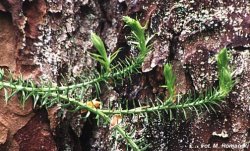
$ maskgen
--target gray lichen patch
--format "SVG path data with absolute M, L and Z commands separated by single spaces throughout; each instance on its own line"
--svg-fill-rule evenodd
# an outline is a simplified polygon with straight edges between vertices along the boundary
M 211 57 L 215 57 L 210 55 L 213 52 L 209 52 L 208 50 L 201 47 L 202 48 L 198 48 L 197 52 L 196 52 L 192 54 L 185 59 L 187 60 L 186 62 L 189 72 L 193 81 L 193 84 L 196 90 L 204 90 L 208 88 L 213 86 L 217 74 L 216 72 L 214 62 L 213 63 L 209 63 L 209 59 L 211 59 Z
M 153 1 L 129 0 L 92 1 L 88 0 L 46 0 L 47 9 L 37 18 L 43 18 L 38 29 L 40 35 L 36 38 L 27 34 L 22 38 L 21 54 L 28 54 L 30 50 L 35 57 L 35 63 L 39 65 L 43 73 L 43 79 L 51 79 L 59 83 L 62 76 L 69 76 L 67 82 L 73 82 L 79 75 L 86 77 L 93 74 L 99 66 L 91 59 L 88 52 L 95 52 L 90 41 L 90 32 L 96 32 L 104 40 L 108 53 L 114 52 L 120 47 L 124 48 L 119 59 L 124 59 L 124 54 L 133 56 L 137 52 L 126 45 L 124 29 L 121 17 L 127 15 L 138 18 L 143 24 L 148 21 L 149 25 L 147 32 L 151 35 L 156 34 L 153 39 L 152 50 L 145 60 L 141 70 L 145 72 L 132 77 L 132 81 L 124 80 L 124 86 L 110 87 L 102 87 L 103 91 L 101 98 L 105 105 L 112 104 L 116 109 L 120 106 L 119 98 L 131 100 L 145 105 L 147 100 L 152 100 L 159 96 L 167 97 L 167 90 L 159 87 L 164 81 L 162 74 L 162 65 L 168 61 L 172 64 L 177 77 L 176 92 L 184 94 L 194 89 L 198 92 L 217 86 L 217 77 L 215 55 L 222 48 L 226 46 L 231 47 L 232 57 L 230 64 L 233 68 L 236 84 L 230 96 L 221 104 L 222 108 L 215 108 L 217 113 L 204 111 L 200 116 L 184 121 L 177 126 L 169 119 L 167 114 L 162 114 L 162 120 L 153 114 L 150 123 L 141 116 L 134 116 L 130 118 L 124 118 L 124 124 L 131 128 L 128 132 L 135 128 L 134 136 L 140 137 L 146 136 L 145 142 L 153 144 L 151 150 L 188 150 L 190 146 L 205 143 L 227 142 L 232 143 L 247 143 L 249 139 L 249 115 L 250 109 L 249 96 L 250 92 L 249 87 L 249 56 L 250 8 L 249 1 L 244 0 L 236 1 L 220 0 L 216 1 L 206 0 L 187 0 L 173 1 L 157 0 Z M 84 123 L 79 114 L 69 116 L 65 111 L 63 116 L 68 118 L 65 123 L 60 123 L 63 130 L 63 143 L 64 149 L 73 149 L 75 138 L 70 137 L 69 129 L 74 131 L 74 135 L 84 137 L 88 141 L 81 142 L 92 146 L 86 149 L 108 150 L 124 148 L 125 141 L 118 143 L 113 133 L 106 127 L 93 127 L 94 124 Z M 24 32 L 24 28 L 31 29 L 37 28 L 29 28 L 28 15 L 20 11 L 20 18 L 16 14 L 12 16 L 15 24 Z M 85 95 L 91 98 L 93 93 L 90 89 Z M 26 56 L 22 63 L 29 64 L 29 60 Z M 39 2 L 26 0 L 26 4 L 35 5 L 28 2 Z M 23 18 L 19 23 L 14 19 Z M 2 2 L 0 2 L 0 10 L 7 11 L 1 7 Z M 2 42 L 4 47 L 8 44 Z M 17 10 L 21 9 L 21 4 Z
M 96 65 L 95 64 L 88 54 L 88 52 L 92 47 L 90 40 L 90 33 L 95 32 L 99 24 L 100 10 L 97 2 L 90 2 L 88 3 L 79 1 L 79 2 L 68 1 L 65 3 L 60 3 L 49 1 L 48 4 L 50 9 L 48 14 L 45 19 L 45 23 L 38 28 L 42 33 L 39 37 L 39 41 L 34 44 L 37 50 L 36 61 L 40 66 L 44 77 L 50 79 L 52 76 L 55 81 L 59 75 L 67 75 L 78 76 L 89 70 Z M 88 9 L 93 10 L 93 11 L 86 10 Z
M 234 56 L 233 63 L 235 68 L 234 69 L 234 74 L 236 78 L 236 84 L 231 96 L 231 100 L 233 104 L 237 107 L 241 108 L 244 112 L 249 113 L 250 113 L 250 72 L 249 68 L 250 60 L 250 56 L 249 49 L 245 49 L 247 50 L 240 52 L 236 52 Z
M 145 59 L 143 64 L 142 67 L 142 72 L 146 72 L 153 71 L 151 70 L 157 66 L 157 65 L 162 66 L 166 59 L 169 55 L 169 46 L 170 44 L 168 40 L 160 39 L 160 38 L 155 40 L 153 45 L 153 49 L 148 55 Z

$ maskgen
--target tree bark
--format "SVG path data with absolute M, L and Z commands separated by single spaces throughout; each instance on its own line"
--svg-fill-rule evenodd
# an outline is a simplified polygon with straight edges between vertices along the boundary
M 147 32 L 151 35 L 156 34 L 153 40 L 153 48 L 144 61 L 141 75 L 134 76 L 131 83 L 127 82 L 127 86 L 113 88 L 113 90 L 105 90 L 105 94 L 101 95 L 102 102 L 109 101 L 110 96 L 122 97 L 133 100 L 142 100 L 155 97 L 155 95 L 166 94 L 166 90 L 160 87 L 163 82 L 162 67 L 164 63 L 171 62 L 177 77 L 178 82 L 176 87 L 177 93 L 184 94 L 194 91 L 201 92 L 217 85 L 216 61 L 213 59 L 218 51 L 225 47 L 229 47 L 232 55 L 231 65 L 234 67 L 236 84 L 229 96 L 215 113 L 204 112 L 200 117 L 194 117 L 188 120 L 180 120 L 176 127 L 173 121 L 166 119 L 162 121 L 156 121 L 152 119 L 151 124 L 145 126 L 144 134 L 153 147 L 148 150 L 187 150 L 204 149 L 211 150 L 244 149 L 249 150 L 250 130 L 250 122 L 249 118 L 250 112 L 250 59 L 249 55 L 250 43 L 250 2 L 246 0 L 222 0 L 218 1 L 208 0 L 183 0 L 178 2 L 171 0 L 108 0 L 104 1 L 98 0 L 56 0 L 26 0 L 22 1 L 12 0 L 1 0 L 0 5 L 0 67 L 11 70 L 15 75 L 23 75 L 25 79 L 32 78 L 38 81 L 38 77 L 60 83 L 65 75 L 69 81 L 80 75 L 88 75 L 90 71 L 98 67 L 95 61 L 89 56 L 88 52 L 93 52 L 90 36 L 91 32 L 96 32 L 104 41 L 109 53 L 113 52 L 122 47 L 122 54 L 118 57 L 123 58 L 127 55 L 134 55 L 127 44 L 125 36 L 128 35 L 121 18 L 126 15 L 139 19 L 144 26 L 148 22 Z M 65 113 L 56 106 L 47 110 L 41 109 L 33 109 L 32 102 L 28 102 L 23 109 L 16 96 L 6 105 L 4 101 L 3 91 L 1 92 L 0 103 L 0 150 L 19 150 L 28 151 L 44 150 L 48 151 L 57 150 L 111 150 L 112 146 L 109 142 L 109 129 L 98 127 L 92 121 L 83 122 L 77 113 L 73 114 Z

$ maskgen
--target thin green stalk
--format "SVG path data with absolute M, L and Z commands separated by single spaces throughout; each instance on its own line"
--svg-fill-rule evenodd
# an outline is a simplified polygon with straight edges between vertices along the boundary
M 127 16 L 124 16 L 123 19 L 125 21 L 126 25 L 130 27 L 133 33 L 132 37 L 133 37 L 139 42 L 138 47 L 139 51 L 139 55 L 133 60 L 135 61 L 128 64 L 130 65 L 123 67 L 120 71 L 119 69 L 114 72 L 110 71 L 100 75 L 100 76 L 91 80 L 84 81 L 80 83 L 71 85 L 69 86 L 47 87 L 38 88 L 32 87 L 33 91 L 38 92 L 43 91 L 41 92 L 61 91 L 78 88 L 84 87 L 110 79 L 114 79 L 118 78 L 125 77 L 140 68 L 149 49 L 146 44 L 150 41 L 147 39 L 146 41 L 145 34 L 145 28 L 140 25 L 139 21 L 131 18 Z M 105 61 L 106 62 L 108 62 L 108 59 L 106 51 L 104 45 L 102 41 L 98 36 L 93 33 L 91 36 L 92 41 L 95 46 Z M 108 71 L 108 67 L 104 67 L 107 68 Z
M 69 103 L 73 103 L 73 105 L 77 105 L 91 112 L 95 113 L 114 114 L 133 114 L 147 112 L 152 112 L 160 110 L 177 109 L 182 108 L 186 108 L 194 106 L 199 106 L 203 104 L 217 102 L 215 101 L 219 101 L 228 95 L 223 92 L 219 91 L 215 91 L 215 93 L 208 97 L 208 96 L 203 97 L 205 98 L 198 98 L 198 100 L 190 101 L 185 101 L 182 103 L 178 104 L 172 103 L 172 101 L 173 100 L 169 99 L 163 102 L 170 102 L 170 104 L 166 103 L 159 106 L 153 107 L 140 107 L 132 109 L 126 110 L 116 110 L 94 109 L 88 106 L 84 103 L 80 102 L 80 101 L 73 98 L 71 98 L 66 95 L 64 95 L 52 92 L 49 95 L 49 96 L 54 97 L 58 97 L 61 99 L 67 100 Z M 13 85 L 7 82 L 1 82 L 0 80 L 0 85 L 6 87 L 8 87 L 12 89 L 16 89 L 22 91 L 34 92 L 32 88 L 30 87 L 24 87 L 21 85 L 15 86 L 17 85 Z M 37 91 L 37 95 L 38 94 L 42 96 L 45 95 L 45 92 L 41 91 Z M 188 102 L 189 103 L 186 103 L 184 102 Z
M 89 85 L 103 81 L 105 81 L 109 79 L 114 78 L 114 79 L 123 76 L 125 76 L 130 73 L 130 72 L 139 68 L 141 63 L 142 63 L 142 59 L 138 60 L 129 66 L 128 66 L 122 70 L 117 71 L 113 73 L 107 73 L 103 74 L 103 75 L 91 80 L 80 83 L 67 86 L 51 87 L 42 87 L 38 88 L 32 87 L 22 87 L 22 85 L 10 85 L 10 83 L 6 82 L 0 81 L 0 87 L 1 85 L 6 86 L 15 89 L 25 90 L 30 91 L 40 92 L 57 91 L 63 91 L 71 89 L 79 88 L 88 86 Z
M 122 115 L 130 114 L 134 114 L 143 113 L 148 112 L 146 113 L 153 112 L 163 110 L 179 109 L 183 109 L 193 107 L 199 107 L 209 103 L 214 104 L 218 103 L 225 97 L 224 93 L 218 92 L 217 92 L 214 94 L 209 98 L 199 98 L 199 100 L 197 100 L 185 103 L 186 102 L 177 104 L 173 103 L 173 100 L 169 99 L 164 102 L 168 102 L 171 104 L 167 104 L 167 103 L 157 106 L 153 107 L 140 107 L 132 109 L 126 110 L 115 110 L 101 109 L 97 109 L 106 114 L 124 114 Z

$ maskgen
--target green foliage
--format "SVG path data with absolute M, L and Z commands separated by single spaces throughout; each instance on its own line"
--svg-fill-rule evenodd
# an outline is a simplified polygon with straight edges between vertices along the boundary
M 105 72 L 94 71 L 90 77 L 80 77 L 80 82 L 65 86 L 64 85 L 56 86 L 49 82 L 41 81 L 40 85 L 35 84 L 35 82 L 31 80 L 15 79 L 12 77 L 6 77 L 4 70 L 0 70 L 0 88 L 4 90 L 6 102 L 12 97 L 19 93 L 21 102 L 24 106 L 28 98 L 32 98 L 34 102 L 34 106 L 39 105 L 42 107 L 50 107 L 55 104 L 59 104 L 64 108 L 71 108 L 75 112 L 80 110 L 81 111 L 87 112 L 86 119 L 90 113 L 97 115 L 96 116 L 97 120 L 103 119 L 105 123 L 112 123 L 112 117 L 116 115 L 129 116 L 141 115 L 145 117 L 150 116 L 150 113 L 157 114 L 160 119 L 164 110 L 171 119 L 175 118 L 173 112 L 180 111 L 187 119 L 188 111 L 194 112 L 198 115 L 204 109 L 208 111 L 214 110 L 213 105 L 218 105 L 229 93 L 233 85 L 231 73 L 229 65 L 229 60 L 227 50 L 223 49 L 219 54 L 217 59 L 218 63 L 219 85 L 219 89 L 208 90 L 204 93 L 194 96 L 190 94 L 186 96 L 180 96 L 175 94 L 175 82 L 176 78 L 172 70 L 172 66 L 169 64 L 165 64 L 163 73 L 165 79 L 165 83 L 163 87 L 167 87 L 170 97 L 165 100 L 157 99 L 153 101 L 149 101 L 146 105 L 141 106 L 132 108 L 127 107 L 124 109 L 120 107 L 118 109 L 97 107 L 94 101 L 88 101 L 82 96 L 90 89 L 95 89 L 99 91 L 102 83 L 108 83 L 111 81 L 116 84 L 117 82 L 129 77 L 139 72 L 142 63 L 146 55 L 150 49 L 148 45 L 150 38 L 145 38 L 145 27 L 142 27 L 139 21 L 127 16 L 123 18 L 127 26 L 131 28 L 133 44 L 139 49 L 139 55 L 134 58 L 128 58 L 116 62 L 118 63 L 113 66 L 112 61 L 116 58 L 118 51 L 108 56 L 102 40 L 96 35 L 92 33 L 91 38 L 93 43 L 99 54 L 91 54 L 93 58 L 101 64 L 105 70 Z M 122 138 L 126 141 L 133 150 L 137 151 L 145 149 L 143 139 L 136 139 L 133 132 L 129 133 L 125 132 L 126 128 L 119 123 L 115 124 L 111 129 L 119 133 Z M 172 100 L 176 98 L 176 102 Z
M 134 41 L 131 43 L 135 44 L 138 49 L 139 49 L 142 56 L 146 55 L 146 53 L 147 53 L 149 49 L 148 44 L 150 40 L 150 38 L 147 39 L 145 35 L 145 31 L 146 27 L 142 27 L 138 20 L 133 19 L 127 16 L 125 16 L 124 15 L 123 20 L 126 24 L 126 26 L 130 27 L 132 31 L 132 34 L 131 39 Z
M 218 66 L 218 72 L 219 70 L 218 74 L 220 81 L 219 79 L 219 84 L 220 90 L 222 93 L 226 95 L 227 94 L 231 91 L 233 84 L 234 83 L 232 79 L 232 74 L 229 68 L 229 55 L 226 48 L 222 49 L 219 53 L 217 58 Z
M 164 67 L 164 72 L 163 72 L 165 80 L 165 85 L 164 85 L 161 87 L 166 87 L 168 89 L 169 93 L 171 99 L 173 99 L 175 94 L 175 82 L 176 78 L 173 72 L 172 65 L 170 64 L 165 64 Z
M 110 72 L 111 70 L 111 64 L 114 59 L 115 59 L 119 52 L 119 49 L 112 54 L 108 56 L 103 42 L 99 36 L 98 36 L 94 33 L 91 34 L 91 39 L 93 44 L 98 51 L 99 54 L 94 53 L 90 53 L 93 58 L 101 64 L 104 68 L 106 72 Z

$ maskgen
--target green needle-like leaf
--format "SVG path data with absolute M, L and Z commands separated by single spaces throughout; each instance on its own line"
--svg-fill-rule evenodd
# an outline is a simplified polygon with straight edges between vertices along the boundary
M 120 49 L 117 50 L 113 53 L 112 54 L 110 57 L 110 62 L 112 62 L 117 56 L 120 51 Z

